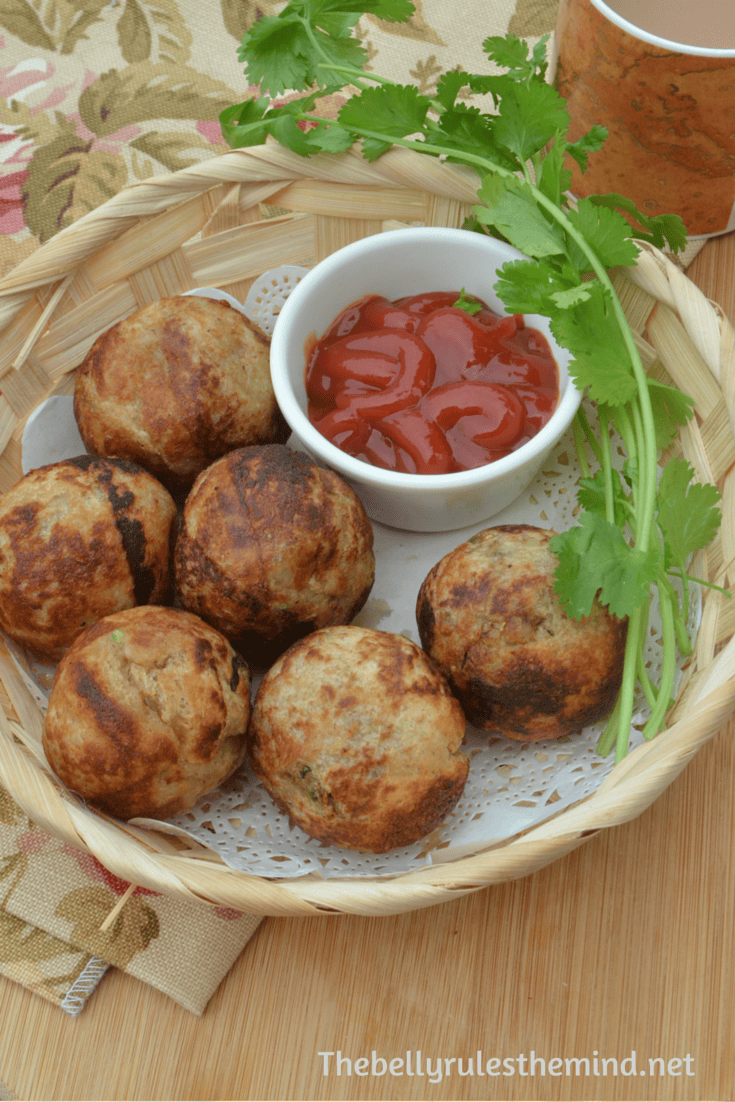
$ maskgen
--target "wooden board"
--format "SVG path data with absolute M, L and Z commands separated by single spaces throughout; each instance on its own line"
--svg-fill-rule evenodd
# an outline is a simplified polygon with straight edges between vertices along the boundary
M 735 723 L 704 747 L 678 780 L 638 820 L 595 837 L 566 858 L 521 881 L 486 889 L 438 908 L 387 918 L 266 919 L 200 1020 L 156 992 L 118 972 L 107 978 L 79 1019 L 69 1017 L 8 981 L 0 979 L 0 1078 L 18 1098 L 70 1100 L 107 1099 L 472 1099 L 725 1100 L 735 1098 Z M 691 277 L 735 318 L 735 234 L 709 243 L 688 271 Z M 372 1051 L 377 1060 L 403 1060 L 402 1074 L 370 1075 Z M 337 1075 L 336 1052 L 352 1063 Z M 412 1076 L 406 1075 L 406 1052 L 410 1052 Z M 486 1075 L 477 1075 L 477 1051 Z

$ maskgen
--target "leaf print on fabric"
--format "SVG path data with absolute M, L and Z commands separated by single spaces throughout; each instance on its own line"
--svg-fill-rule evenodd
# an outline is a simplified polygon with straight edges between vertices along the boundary
M 121 71 L 113 69 L 103 74 L 83 91 L 79 99 L 79 110 L 82 121 L 98 137 L 110 136 L 129 125 L 157 119 L 216 120 L 224 107 L 232 103 L 235 92 L 225 84 L 186 66 L 174 66 L 167 63 L 143 62 Z
M 69 952 L 69 946 L 55 937 L 38 928 L 32 926 L 4 910 L 0 909 L 0 961 L 5 965 L 11 962 L 39 961 L 50 960 Z
M 218 123 L 211 122 L 206 125 L 216 129 L 221 141 L 213 143 L 194 129 L 188 133 L 149 131 L 130 141 L 129 145 L 166 168 L 169 172 L 174 172 L 189 165 L 194 161 L 214 155 L 213 144 L 224 144 Z
M 2 897 L 0 901 L 0 905 L 6 904 L 15 887 L 23 876 L 28 866 L 28 858 L 24 853 L 14 852 L 0 859 L 0 881 L 7 881 L 3 886 Z
M 40 17 L 28 0 L 3 0 L 0 10 L 0 26 L 28 45 L 53 51 L 56 46 L 55 41 L 44 27 Z
M 12 826 L 21 819 L 22 813 L 8 792 L 0 785 L 0 823 Z
M 25 225 L 23 213 L 23 190 L 28 176 L 28 172 L 24 169 L 15 173 L 4 173 L 0 178 L 0 234 L 9 235 L 22 231 Z
M 47 5 L 54 16 L 61 9 L 70 9 L 70 17 L 66 20 L 61 41 L 60 54 L 71 54 L 79 41 L 88 37 L 85 32 L 94 24 L 100 22 L 102 12 L 109 7 L 109 0 L 83 0 L 79 3 L 70 2 L 62 3 L 58 0 L 54 0 Z
M 432 54 L 424 60 L 418 59 L 414 68 L 409 71 L 412 78 L 421 94 L 430 96 L 435 93 L 439 78 L 444 70 L 437 60 L 436 54 Z
M 87 38 L 86 32 L 92 25 L 101 21 L 105 9 L 109 8 L 109 0 L 3 0 L 0 10 L 0 24 L 27 44 L 63 54 L 71 54 L 80 40 Z
M 522 38 L 529 37 L 538 37 L 555 30 L 559 0 L 517 0 L 516 9 L 510 21 L 508 28 L 508 32 Z
M 35 150 L 30 165 L 24 193 L 24 207 L 26 224 L 43 242 L 68 225 L 116 194 L 127 181 L 127 169 L 123 160 L 113 153 L 93 150 L 93 140 L 80 139 L 73 121 L 65 120 L 59 127 L 60 133 L 51 141 Z
M 71 923 L 71 929 L 68 936 L 71 943 L 85 946 L 87 950 L 120 968 L 124 969 L 137 954 L 144 951 L 160 932 L 158 916 L 153 908 L 141 898 L 134 896 L 128 899 L 109 929 L 103 931 L 101 927 L 117 902 L 119 897 L 107 887 L 90 886 L 75 889 L 65 895 L 56 907 L 55 914 Z
M 126 62 L 131 64 L 143 61 L 167 61 L 178 64 L 184 64 L 190 60 L 192 34 L 181 15 L 176 0 L 125 0 L 120 18 L 117 24 L 117 34 L 121 52 Z
M 102 881 L 118 896 L 122 896 L 128 891 L 130 884 L 109 871 L 93 854 L 78 849 L 65 842 L 61 847 L 61 852 L 73 857 L 81 869 L 91 880 Z M 133 895 L 156 895 L 159 893 L 141 886 L 137 886 L 133 891 Z
M 246 32 L 251 28 L 254 23 L 264 16 L 275 15 L 283 5 L 275 0 L 220 0 L 222 17 L 226 31 L 239 42 Z

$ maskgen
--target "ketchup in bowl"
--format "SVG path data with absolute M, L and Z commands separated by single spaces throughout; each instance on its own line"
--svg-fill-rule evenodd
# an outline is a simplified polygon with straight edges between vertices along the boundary
M 367 296 L 340 313 L 309 354 L 305 376 L 309 419 L 322 435 L 349 455 L 386 469 L 419 474 L 441 474 L 476 468 L 510 454 L 534 436 L 552 416 L 559 398 L 559 370 L 544 335 L 525 325 L 523 315 L 498 316 L 483 303 L 473 315 L 457 305 L 459 292 L 429 292 L 391 301 L 379 295 Z

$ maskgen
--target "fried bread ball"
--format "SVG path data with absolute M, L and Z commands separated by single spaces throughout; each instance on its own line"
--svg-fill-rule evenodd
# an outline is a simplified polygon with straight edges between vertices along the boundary
M 198 798 L 213 790 L 235 771 L 247 754 L 246 730 L 250 714 L 250 674 L 246 663 L 220 634 L 199 619 L 179 609 L 141 605 L 104 618 L 85 631 L 69 649 L 56 670 L 46 715 L 43 745 L 49 764 L 65 785 L 99 809 L 124 820 L 136 817 L 166 818 L 191 808 Z
M 404 636 L 351 625 L 321 629 L 296 643 L 269 669 L 256 695 L 249 732 L 251 764 L 272 798 L 307 834 L 329 844 L 377 853 L 412 845 L 438 827 L 455 806 L 464 789 L 470 762 L 460 748 L 465 732 L 465 716 L 442 676 L 420 648 Z
M 566 616 L 554 591 L 553 582 L 557 561 L 548 544 L 555 532 L 522 524 L 490 527 L 453 550 L 432 568 L 421 586 L 417 602 L 417 618 L 422 645 L 443 672 L 460 701 L 471 724 L 524 742 L 551 739 L 576 732 L 606 716 L 612 709 L 621 684 L 628 621 L 617 618 L 595 600 L 589 616 L 577 621 Z
M 39 658 L 58 660 L 81 630 L 106 614 L 138 604 L 167 603 L 171 594 L 171 560 L 177 510 L 170 494 L 154 477 L 133 462 L 82 455 L 37 468 L 26 475 L 0 499 L 0 626 L 13 640 L 30 648 Z
M 176 589 L 181 604 L 221 630 L 242 652 L 264 664 L 297 639 L 320 627 L 350 622 L 368 598 L 374 579 L 373 530 L 360 500 L 343 479 L 332 471 L 322 469 L 306 455 L 276 444 L 235 450 L 214 463 L 198 478 L 186 501 L 174 556 Z
M 179 296 L 160 299 L 128 316 L 98 338 L 77 372 L 73 408 L 81 436 L 88 450 L 102 456 L 122 456 L 137 461 L 177 494 L 187 491 L 197 475 L 215 459 L 233 449 L 247 445 L 286 440 L 290 433 L 277 405 L 271 382 L 268 339 L 228 302 L 196 296 Z

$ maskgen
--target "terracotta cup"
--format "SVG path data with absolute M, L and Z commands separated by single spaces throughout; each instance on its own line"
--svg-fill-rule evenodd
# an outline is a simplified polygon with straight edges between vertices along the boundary
M 583 175 L 574 164 L 571 192 L 580 198 L 593 193 L 617 192 L 629 198 L 646 214 L 675 213 L 681 216 L 691 236 L 711 236 L 735 229 L 735 49 L 672 43 L 627 21 L 601 0 L 560 0 L 555 46 L 555 85 L 566 99 L 571 118 L 570 140 L 576 140 L 597 123 L 610 131 L 602 151 L 589 156 L 588 169 Z

